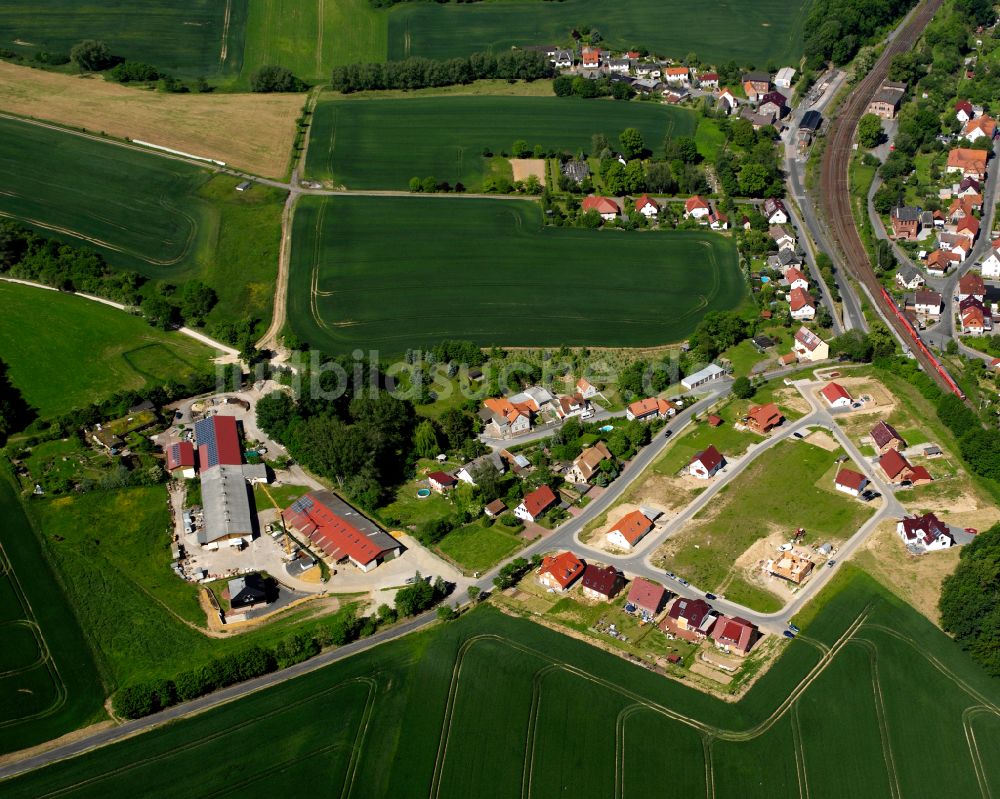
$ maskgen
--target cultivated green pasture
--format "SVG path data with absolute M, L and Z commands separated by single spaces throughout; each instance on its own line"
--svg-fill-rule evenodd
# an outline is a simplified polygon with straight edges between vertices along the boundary
M 471 339 L 478 343 L 528 346 L 557 345 L 651 346 L 685 338 L 707 311 L 734 308 L 745 294 L 732 239 L 701 230 L 635 233 L 542 227 L 539 205 L 528 201 L 464 200 L 440 197 L 304 197 L 296 209 L 289 296 L 289 321 L 302 339 L 325 353 L 348 352 L 357 347 L 376 348 L 389 355 L 449 338 Z
M 113 265 L 176 284 L 196 277 L 215 288 L 220 300 L 208 321 L 225 321 L 248 314 L 267 320 L 270 315 L 280 239 L 281 191 L 257 185 L 244 194 L 233 191 L 238 180 L 178 161 L 112 143 L 13 120 L 0 119 L 0 216 L 18 219 L 45 234 L 96 249 Z
M 70 731 L 101 714 L 103 694 L 95 668 L 69 605 L 42 556 L 35 534 L 21 508 L 7 466 L 0 466 L 0 522 L 3 534 L 0 540 L 0 710 L 0 754 L 36 744 Z
M 222 77 L 238 73 L 241 65 L 247 0 L 143 0 L 140 4 L 129 0 L 102 0 L 98 3 L 81 0 L 33 0 L 27 3 L 16 0 L 0 0 L 0 41 L 3 47 L 28 56 L 43 52 L 67 55 L 74 44 L 88 38 L 106 41 L 114 55 L 151 64 L 162 70 L 181 77 Z
M 614 144 L 623 129 L 634 126 L 642 133 L 647 149 L 660 154 L 665 135 L 694 136 L 699 121 L 694 111 L 660 104 L 550 97 L 517 97 L 452 95 L 393 99 L 325 97 L 316 106 L 305 167 L 306 177 L 356 189 L 406 189 L 410 178 L 433 176 L 439 181 L 462 182 L 471 192 L 480 189 L 483 177 L 490 172 L 490 159 L 482 157 L 486 147 L 491 153 L 510 152 L 515 141 L 521 139 L 534 146 L 574 153 L 578 150 L 590 151 L 592 134 L 603 133 Z
M 166 333 L 153 328 L 142 319 L 87 299 L 29 286 L 0 282 L 0 355 L 9 366 L 11 379 L 21 390 L 27 402 L 45 418 L 88 405 L 118 391 L 165 383 L 172 380 L 184 381 L 192 375 L 209 371 L 215 351 L 177 332 Z
M 388 27 L 388 13 L 375 10 L 367 0 L 312 0 L 308 2 L 289 3 L 282 0 L 244 0 L 248 5 L 241 83 L 247 83 L 253 71 L 263 65 L 279 64 L 292 70 L 302 80 L 327 82 L 332 66 L 358 62 L 384 61 L 387 55 Z
M 137 783 L 150 798 L 190 793 L 230 795 L 288 784 L 308 758 L 313 786 L 324 795 L 427 797 L 577 796 L 581 799 L 659 795 L 720 797 L 979 796 L 1000 789 L 993 753 L 1000 744 L 1000 689 L 929 622 L 862 573 L 850 569 L 818 600 L 825 605 L 775 664 L 736 704 L 721 701 L 538 625 L 483 607 L 457 621 L 384 645 L 222 707 L 5 783 L 4 796 L 132 796 Z M 218 757 L 218 746 L 248 722 L 270 744 L 242 763 L 236 785 L 231 765 Z M 929 729 L 939 730 L 932 759 L 922 745 Z M 154 778 L 163 772 L 177 775 L 169 781 Z M 975 732 L 975 749 L 964 730 Z
M 588 25 L 602 33 L 601 48 L 622 49 L 641 46 L 661 55 L 681 58 L 692 52 L 708 63 L 721 62 L 754 63 L 762 68 L 768 60 L 797 63 L 802 53 L 802 29 L 810 4 L 809 0 L 756 0 L 752 3 L 666 3 L 659 0 L 629 0 L 612 6 L 597 0 L 565 0 L 561 2 L 522 2 L 510 0 L 470 4 L 403 3 L 392 10 L 389 19 L 389 58 L 396 59 L 412 56 L 447 58 L 482 51 L 502 52 L 513 46 L 568 42 L 570 30 Z

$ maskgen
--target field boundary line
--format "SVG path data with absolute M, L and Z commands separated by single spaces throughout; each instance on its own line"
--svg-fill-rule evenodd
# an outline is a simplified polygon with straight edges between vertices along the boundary
M 224 65 L 228 56 L 228 37 L 231 15 L 232 0 L 226 0 L 223 22 L 223 28 L 221 42 L 220 55 L 219 62 Z
M 714 767 L 713 758 L 713 749 L 714 739 L 707 735 L 702 736 L 703 757 L 705 765 L 705 775 L 706 795 L 707 799 L 715 799 Z
M 791 726 L 797 779 L 799 784 L 799 793 L 800 799 L 810 799 L 809 788 L 799 710 L 799 704 L 797 701 L 792 708 L 790 714 L 792 722 Z
M 901 792 L 898 775 L 891 746 L 890 733 L 884 698 L 878 676 L 878 649 L 875 643 L 867 639 L 859 638 L 853 642 L 868 652 L 870 664 L 873 695 L 884 760 L 890 780 L 889 787 L 892 799 L 901 799 Z
M 972 723 L 974 716 L 984 714 L 997 715 L 991 710 L 981 705 L 967 708 L 963 711 L 962 718 L 963 727 L 976 776 L 983 799 L 992 799 L 992 793 L 989 786 L 989 780 L 982 762 L 982 758 Z
M 531 796 L 531 786 L 533 778 L 537 732 L 537 718 L 541 702 L 542 686 L 543 679 L 549 674 L 559 669 L 558 664 L 550 663 L 537 670 L 532 677 L 532 698 L 528 720 L 528 729 L 526 735 L 524 762 L 522 772 L 522 782 L 521 793 L 522 799 L 526 799 Z
M 34 669 L 45 662 L 51 655 L 46 644 L 43 639 L 39 625 L 32 619 L 15 619 L 0 623 L 0 631 L 10 627 L 21 627 L 30 630 L 37 644 L 37 654 L 35 659 L 30 663 L 23 666 L 0 673 L 0 678 L 21 674 Z

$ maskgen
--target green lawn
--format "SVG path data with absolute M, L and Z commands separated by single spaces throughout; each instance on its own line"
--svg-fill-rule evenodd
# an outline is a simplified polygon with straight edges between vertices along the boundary
M 23 512 L 6 461 L 0 465 L 0 516 L 3 532 L 0 542 L 0 617 L 3 645 L 0 649 L 0 754 L 42 743 L 103 716 L 102 702 L 104 695 L 98 674 L 72 610 L 40 550 L 38 541 L 28 518 Z
M 231 76 L 239 71 L 243 52 L 243 31 L 246 13 L 246 0 L 144 0 L 140 3 L 117 0 L 95 3 L 84 0 L 37 0 L 27 4 L 13 0 L 0 0 L 0 39 L 4 46 L 28 57 L 44 52 L 68 56 L 72 46 L 84 39 L 98 39 L 106 42 L 114 55 L 151 64 L 161 70 L 183 78 Z
M 738 430 L 732 425 L 737 416 L 736 403 L 730 403 L 712 412 L 724 419 L 724 424 L 714 428 L 704 421 L 692 426 L 667 448 L 666 452 L 652 466 L 654 473 L 672 476 L 688 465 L 695 455 L 710 446 L 714 446 L 724 455 L 732 457 L 742 454 L 750 444 L 761 441 L 762 437 L 751 432 Z
M 284 192 L 259 185 L 244 194 L 233 191 L 238 180 L 174 160 L 67 133 L 0 118 L 0 217 L 13 217 L 49 236 L 97 249 L 113 267 L 128 269 L 177 285 L 189 279 L 200 279 L 214 288 L 220 300 L 207 321 L 226 321 L 249 315 L 269 320 L 280 240 L 280 218 Z M 29 163 L 45 164 L 45 170 L 23 168 Z
M 676 538 L 676 552 L 665 559 L 663 567 L 682 575 L 705 590 L 715 590 L 726 581 L 737 558 L 758 540 L 778 528 L 790 538 L 798 527 L 806 528 L 806 543 L 840 542 L 850 537 L 872 513 L 872 508 L 833 489 L 833 461 L 842 453 L 829 451 L 800 441 L 783 441 L 764 453 L 719 492 L 709 506 L 696 515 L 687 529 Z M 773 609 L 774 599 L 768 599 L 761 608 L 755 599 L 762 593 L 740 588 L 756 610 Z
M 720 128 L 716 120 L 706 117 L 698 118 L 698 123 L 695 138 L 699 154 L 710 163 L 714 163 L 721 148 L 725 146 L 726 140 L 726 135 Z
M 304 197 L 296 210 L 289 296 L 289 320 L 299 337 L 324 353 L 349 352 L 356 348 L 376 348 L 388 356 L 412 347 L 428 347 L 446 338 L 470 339 L 482 345 L 553 346 L 561 345 L 650 346 L 683 339 L 707 311 L 737 307 L 745 296 L 732 239 L 704 231 L 658 231 L 629 235 L 622 232 L 542 227 L 539 206 L 527 201 L 475 200 L 459 201 L 442 198 Z
M 27 402 L 45 418 L 88 405 L 114 392 L 184 379 L 212 369 L 210 361 L 216 352 L 179 332 L 166 333 L 151 327 L 142 319 L 92 301 L 70 295 L 22 285 L 0 282 L 0 354 L 9 365 L 11 379 L 21 390 Z
M 503 52 L 513 46 L 568 42 L 570 30 L 586 25 L 598 28 L 603 36 L 601 48 L 621 49 L 641 45 L 660 55 L 682 57 L 692 52 L 708 63 L 734 60 L 740 64 L 753 63 L 762 68 L 768 60 L 797 63 L 802 53 L 802 29 L 810 4 L 807 0 L 762 0 L 737 7 L 726 4 L 666 4 L 652 0 L 632 0 L 612 7 L 597 0 L 567 0 L 557 3 L 531 3 L 503 1 L 472 4 L 443 4 L 405 3 L 393 9 L 389 17 L 389 58 L 396 59 L 411 56 L 442 58 L 484 51 Z
M 847 577 L 822 595 L 823 608 L 802 630 L 807 639 L 788 642 L 776 664 L 737 702 L 723 701 L 634 665 L 586 643 L 485 606 L 455 622 L 432 627 L 223 706 L 73 758 L 5 783 L 5 797 L 16 799 L 46 795 L 126 797 L 142 784 L 145 797 L 278 791 L 305 761 L 328 793 L 361 796 L 507 797 L 572 795 L 581 799 L 658 795 L 694 796 L 743 797 L 981 796 L 972 759 L 982 764 L 989 793 L 1000 791 L 1000 773 L 990 755 L 997 745 L 1000 687 L 929 622 L 860 571 L 847 568 Z M 268 744 L 240 763 L 237 787 L 231 761 L 219 757 L 219 744 L 249 723 Z M 933 759 L 922 746 L 928 729 L 938 731 Z M 812 640 L 830 648 L 846 633 L 846 643 L 825 656 Z M 964 731 L 964 721 L 976 735 L 976 751 Z M 489 723 L 489 746 L 482 745 L 483 723 Z M 973 705 L 986 711 L 964 714 Z
M 399 99 L 347 98 L 327 95 L 318 103 L 314 116 L 305 166 L 306 177 L 358 189 L 406 189 L 411 178 L 433 176 L 439 181 L 460 182 L 471 192 L 480 189 L 483 177 L 492 170 L 491 160 L 483 157 L 484 148 L 493 153 L 511 152 L 514 141 L 523 138 L 531 149 L 540 144 L 544 151 L 554 149 L 570 153 L 590 151 L 592 134 L 603 133 L 614 144 L 623 129 L 633 126 L 641 131 L 647 149 L 660 153 L 665 134 L 693 136 L 699 120 L 693 110 L 647 103 L 572 98 L 517 96 L 424 96 Z
M 264 65 L 279 64 L 286 67 L 303 80 L 324 82 L 329 80 L 331 68 L 336 65 L 385 60 L 387 49 L 387 14 L 374 9 L 368 0 L 322 0 L 318 2 L 289 4 L 278 0 L 244 0 L 248 5 L 245 49 L 243 53 L 241 84 L 247 84 L 253 71 Z
M 439 542 L 438 547 L 442 552 L 469 572 L 479 572 L 487 570 L 522 547 L 525 542 L 517 535 L 506 531 L 504 527 L 498 523 L 488 527 L 476 522 L 452 531 Z
M 272 506 L 280 510 L 286 509 L 296 500 L 313 489 L 304 486 L 294 485 L 270 485 L 265 487 L 259 484 L 254 486 L 254 496 L 259 510 Z
M 74 609 L 109 692 L 132 682 L 158 678 L 169 678 L 253 643 L 271 644 L 292 628 L 310 630 L 324 623 L 308 605 L 286 612 L 265 627 L 228 639 L 211 639 L 198 629 L 205 626 L 205 617 L 198 604 L 198 586 L 179 579 L 170 569 L 169 517 L 163 485 L 29 502 L 29 508 L 42 535 L 44 547 Z

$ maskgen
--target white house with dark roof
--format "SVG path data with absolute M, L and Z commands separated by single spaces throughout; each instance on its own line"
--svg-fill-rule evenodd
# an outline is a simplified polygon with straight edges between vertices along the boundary
M 897 532 L 908 548 L 918 553 L 941 550 L 949 548 L 955 544 L 955 540 L 946 524 L 939 520 L 935 514 L 928 513 L 922 516 L 906 517 L 897 523 Z

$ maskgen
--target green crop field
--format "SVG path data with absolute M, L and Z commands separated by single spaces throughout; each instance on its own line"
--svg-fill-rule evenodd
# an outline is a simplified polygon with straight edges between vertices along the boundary
M 569 42 L 569 31 L 587 25 L 603 34 L 601 48 L 622 49 L 641 46 L 661 55 L 681 58 L 693 52 L 706 63 L 734 61 L 762 66 L 768 61 L 797 63 L 802 53 L 802 29 L 810 4 L 809 0 L 756 0 L 752 3 L 665 3 L 658 0 L 630 0 L 612 6 L 597 0 L 565 0 L 559 3 L 502 1 L 471 4 L 441 4 L 405 3 L 393 8 L 389 18 L 389 57 L 393 59 L 415 56 L 446 58 L 482 51 L 502 52 L 514 46 Z
M 471 191 L 479 190 L 483 178 L 490 170 L 490 159 L 483 157 L 484 148 L 493 153 L 510 152 L 515 141 L 521 139 L 533 146 L 573 153 L 580 149 L 590 151 L 592 134 L 603 133 L 613 143 L 627 126 L 638 128 L 648 149 L 660 154 L 665 135 L 694 136 L 699 121 L 693 110 L 651 103 L 585 100 L 578 98 L 538 97 L 464 96 L 458 95 L 386 99 L 353 98 L 320 100 L 315 111 L 305 169 L 306 177 L 358 189 L 406 189 L 410 178 L 433 176 L 439 181 L 462 182 Z
M 103 692 L 95 669 L 71 609 L 41 554 L 36 536 L 21 508 L 5 462 L 0 467 L 0 517 L 4 534 L 0 543 L 0 717 L 0 754 L 36 744 L 70 731 L 102 714 Z
M 243 52 L 243 29 L 245 24 L 247 0 L 144 0 L 140 3 L 123 0 L 102 0 L 99 4 L 82 0 L 36 0 L 26 3 L 15 0 L 0 0 L 0 40 L 2 46 L 27 56 L 45 52 L 68 56 L 73 45 L 88 38 L 106 41 L 114 55 L 151 64 L 162 70 L 181 77 L 214 77 L 239 73 Z
M 61 131 L 0 118 L 0 216 L 18 219 L 43 233 L 100 251 L 112 266 L 134 270 L 146 276 L 177 284 L 196 277 L 215 288 L 220 300 L 208 322 L 229 320 L 247 315 L 269 320 L 280 240 L 282 191 L 257 185 L 243 194 L 233 191 L 238 180 L 168 158 Z M 45 169 L 30 168 L 34 164 L 45 164 Z
M 819 600 L 825 604 L 775 664 L 738 703 L 727 703 L 538 625 L 483 607 L 457 621 L 377 648 L 222 707 L 12 780 L 3 786 L 5 797 L 70 796 L 130 797 L 139 784 L 147 797 L 257 793 L 289 784 L 309 762 L 311 785 L 323 795 L 417 797 L 608 796 L 812 797 L 977 796 L 1000 792 L 1000 775 L 990 754 L 1000 745 L 1000 689 L 929 622 L 862 573 L 849 569 Z M 235 731 L 250 723 L 262 745 L 234 771 L 232 762 L 217 755 Z M 934 730 L 934 757 L 926 753 L 927 730 Z
M 744 282 L 738 270 L 733 239 L 704 231 L 676 231 L 637 233 L 542 227 L 540 207 L 529 201 L 459 200 L 442 197 L 382 197 L 330 198 L 304 197 L 296 209 L 289 295 L 289 320 L 302 339 L 325 353 L 349 352 L 356 347 L 378 348 L 390 355 L 450 338 L 470 339 L 478 343 L 529 346 L 558 345 L 649 346 L 684 339 L 707 311 L 734 308 L 744 298 Z
M 195 374 L 211 371 L 215 351 L 180 333 L 167 333 L 153 328 L 142 319 L 87 299 L 28 286 L 0 282 L 0 355 L 9 366 L 11 379 L 21 390 L 27 402 L 45 418 L 88 405 L 118 391 L 176 380 L 182 381 Z
M 245 83 L 254 70 L 263 65 L 279 64 L 292 70 L 302 80 L 327 82 L 332 66 L 359 62 L 384 61 L 387 54 L 388 30 L 387 12 L 375 10 L 368 0 L 316 0 L 312 2 L 290 4 L 281 0 L 249 0 L 242 79 Z

